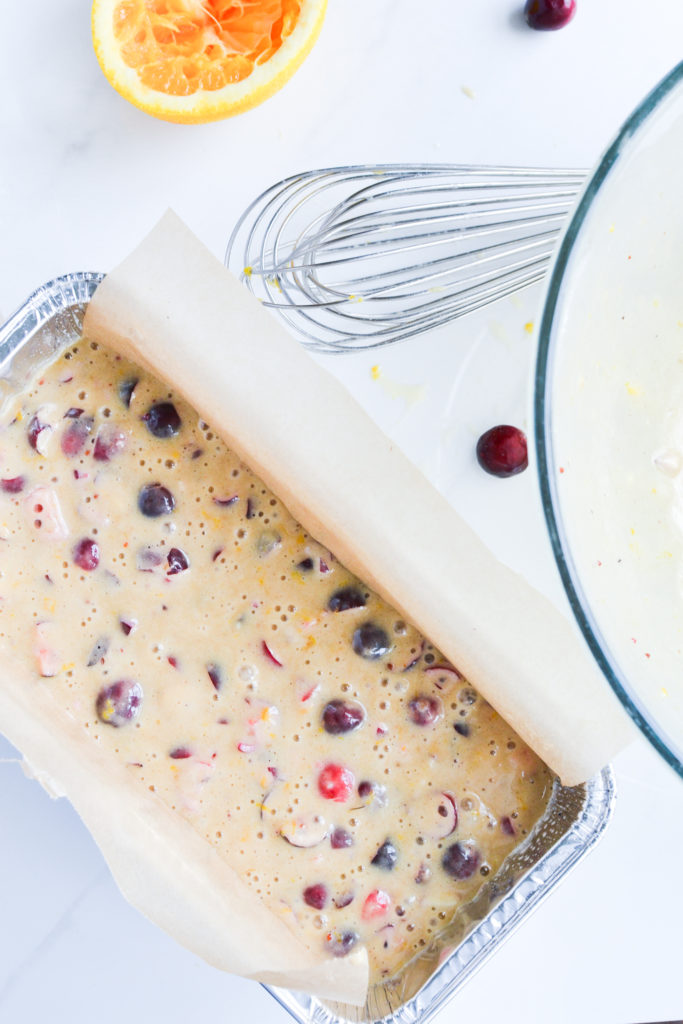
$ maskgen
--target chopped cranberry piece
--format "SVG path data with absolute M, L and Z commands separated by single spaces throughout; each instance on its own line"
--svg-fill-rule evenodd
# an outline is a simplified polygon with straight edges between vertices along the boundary
M 138 383 L 138 378 L 126 378 L 119 383 L 118 390 L 119 397 L 125 407 L 129 409 L 134 391 Z
M 471 730 L 469 724 L 462 722 L 455 722 L 454 725 L 454 730 L 460 735 L 464 737 L 469 737 Z
M 38 416 L 36 413 L 29 422 L 27 430 L 27 436 L 30 446 L 35 450 L 39 450 L 39 436 L 43 430 L 52 430 L 48 426 L 40 421 Z
M 170 758 L 175 759 L 186 759 L 191 757 L 192 753 L 190 749 L 186 747 L 181 746 L 174 749 L 169 753 Z
M 82 408 L 72 407 L 68 409 L 63 418 L 67 418 L 76 419 L 83 415 L 84 410 Z
M 318 790 L 324 798 L 337 802 L 346 802 L 353 791 L 355 783 L 354 776 L 350 770 L 338 764 L 328 763 L 320 772 L 318 778 Z
M 86 667 L 91 667 L 103 661 L 108 651 L 110 642 L 108 637 L 104 636 L 99 638 L 94 645 L 86 664 Z
M 398 851 L 391 840 L 388 837 L 379 848 L 374 856 L 371 860 L 371 864 L 384 870 L 391 870 L 395 867 L 398 860 Z
M 335 908 L 341 909 L 351 904 L 354 898 L 354 893 L 349 890 L 334 897 L 333 901 Z
M 235 504 L 239 500 L 239 496 L 237 494 L 227 497 L 213 497 L 213 502 L 217 505 L 223 507 L 229 507 Z
M 254 503 L 251 497 L 247 499 L 246 518 L 248 519 L 252 519 L 255 513 L 255 508 Z
M 154 518 L 169 514 L 175 509 L 175 500 L 171 492 L 159 482 L 142 486 L 138 498 L 138 506 L 143 515 Z
M 0 488 L 4 493 L 15 494 L 20 493 L 24 488 L 26 480 L 24 476 L 19 476 L 12 478 L 8 478 L 0 480 Z
M 102 426 L 98 432 L 95 443 L 94 452 L 94 458 L 98 461 L 110 461 L 119 453 L 125 449 L 127 437 L 125 433 L 113 424 L 107 424 Z
M 283 663 L 277 658 L 265 640 L 262 643 L 262 651 L 270 661 L 278 667 L 282 667 Z
M 431 725 L 437 722 L 441 715 L 442 707 L 441 703 L 438 698 L 426 695 L 418 695 L 409 702 L 408 707 L 408 713 L 411 720 L 414 724 L 421 726 Z
M 131 618 L 127 619 L 119 619 L 120 625 L 122 630 L 126 636 L 130 635 L 135 629 L 137 625 L 137 620 Z
M 441 861 L 444 871 L 452 877 L 458 880 L 464 880 L 472 876 L 480 864 L 481 856 L 476 846 L 471 842 L 457 842 L 446 848 Z
M 79 454 L 83 449 L 93 426 L 93 419 L 89 417 L 72 419 L 61 436 L 61 447 L 62 451 L 68 458 L 72 458 Z
M 319 564 L 319 570 L 321 574 L 326 574 L 330 571 L 329 567 L 325 561 L 320 557 Z
M 387 796 L 386 787 L 378 783 L 368 780 L 362 780 L 358 787 L 358 795 L 368 805 L 372 804 L 381 807 L 386 805 L 387 801 Z
M 391 904 L 391 898 L 387 893 L 380 889 L 375 889 L 367 896 L 362 909 L 361 915 L 364 920 L 372 920 L 384 916 L 388 911 Z
M 349 930 L 337 930 L 335 929 L 327 934 L 325 938 L 325 944 L 328 952 L 337 957 L 342 957 L 348 954 L 358 941 L 359 937 L 356 932 Z
M 325 731 L 330 734 L 334 735 L 347 733 L 356 729 L 361 725 L 365 717 L 365 711 L 360 704 L 337 699 L 329 702 L 325 707 L 322 714 L 322 720 Z
M 424 884 L 429 881 L 431 874 L 431 870 L 427 864 L 422 863 L 419 868 L 415 876 L 415 880 L 416 884 Z
M 153 572 L 155 568 L 162 564 L 164 557 L 161 550 L 153 547 L 148 546 L 140 549 L 136 555 L 136 566 L 139 571 L 144 572 Z
M 210 679 L 216 691 L 219 692 L 223 684 L 223 676 L 220 667 L 213 663 L 208 665 L 207 666 L 207 671 Z
M 339 612 L 362 607 L 366 605 L 365 595 L 355 586 L 347 586 L 336 591 L 332 594 L 328 602 L 328 610 L 335 612 Z
M 333 830 L 330 836 L 330 842 L 333 849 L 349 848 L 355 844 L 352 836 L 349 832 L 339 826 Z
M 96 542 L 89 538 L 82 538 L 76 545 L 73 551 L 73 560 L 83 571 L 91 571 L 97 568 L 100 558 L 99 548 Z
M 520 473 L 528 467 L 527 442 L 525 434 L 516 427 L 508 425 L 499 425 L 488 430 L 479 438 L 476 448 L 476 456 L 481 467 L 490 474 L 500 477 L 507 477 Z
M 355 653 L 368 660 L 377 660 L 390 651 L 391 644 L 388 635 L 384 629 L 370 621 L 365 623 L 355 630 L 352 640 L 352 646 Z
M 127 724 L 137 718 L 140 713 L 143 695 L 142 689 L 139 683 L 129 680 L 120 680 L 105 688 L 99 692 L 96 702 L 96 711 L 101 721 L 114 727 L 120 727 Z
M 178 433 L 182 425 L 181 419 L 174 405 L 170 401 L 154 404 L 142 418 L 146 423 L 150 432 L 157 438 L 170 438 Z
M 317 883 L 306 888 L 303 892 L 303 899 L 306 904 L 311 907 L 318 910 L 322 910 L 325 906 L 328 900 L 328 891 L 325 885 L 321 883 Z
M 169 550 L 167 558 L 168 566 L 167 575 L 174 575 L 189 569 L 189 561 L 185 553 L 181 549 L 173 547 Z
M 308 557 L 297 563 L 296 567 L 299 571 L 306 572 L 312 571 L 314 567 L 314 563 L 312 558 Z
M 526 0 L 524 12 L 527 23 L 532 28 L 538 30 L 556 30 L 565 26 L 574 16 L 576 9 L 576 0 Z
M 512 836 L 516 835 L 516 830 L 514 825 L 510 817 L 506 816 L 500 820 L 500 826 L 503 833 Z

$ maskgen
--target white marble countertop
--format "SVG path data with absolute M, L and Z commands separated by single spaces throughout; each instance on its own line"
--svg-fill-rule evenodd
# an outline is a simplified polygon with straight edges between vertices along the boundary
M 285 89 L 258 109 L 233 120 L 196 128 L 156 122 L 127 105 L 109 88 L 93 58 L 86 0 L 35 0 L 30 4 L 2 4 L 0 203 L 3 245 L 0 309 L 6 317 L 43 281 L 72 270 L 107 270 L 124 256 L 170 205 L 219 257 L 245 204 L 273 181 L 297 170 L 342 163 L 412 160 L 590 167 L 635 103 L 681 58 L 683 7 L 668 0 L 578 0 L 578 17 L 560 33 L 532 33 L 519 18 L 520 0 L 436 1 L 423 5 L 400 0 L 332 0 L 323 32 L 309 59 Z M 204 1019 L 222 1023 L 250 1018 L 269 1024 L 286 1021 L 284 1011 L 257 985 L 216 972 L 176 945 L 123 902 L 94 843 L 66 802 L 51 802 L 39 787 L 25 779 L 8 743 L 0 742 L 0 844 L 0 1020 L 9 1024 L 179 1024 Z M 483 1024 L 541 1021 L 545 1024 L 628 1024 L 683 1018 L 680 924 L 683 890 L 678 863 L 683 842 L 683 785 L 641 740 L 615 760 L 619 793 L 615 818 L 600 844 L 437 1018 L 438 1024 L 467 1019 Z M 565 606 L 537 504 L 537 483 L 532 471 L 505 482 L 485 477 L 472 460 L 474 439 L 497 421 L 528 425 L 529 379 L 535 341 L 523 324 L 536 320 L 543 291 L 539 287 L 423 338 L 377 354 L 325 360 L 504 560 Z M 378 382 L 369 373 L 375 362 L 382 368 Z

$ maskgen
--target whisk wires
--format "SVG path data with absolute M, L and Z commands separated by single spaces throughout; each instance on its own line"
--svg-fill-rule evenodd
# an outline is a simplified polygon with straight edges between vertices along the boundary
M 566 217 L 585 178 L 583 171 L 448 165 L 412 164 L 341 167 L 300 173 L 275 184 L 255 200 L 242 215 L 228 243 L 225 262 L 266 306 L 273 308 L 308 348 L 328 352 L 378 348 L 434 328 L 542 279 Z

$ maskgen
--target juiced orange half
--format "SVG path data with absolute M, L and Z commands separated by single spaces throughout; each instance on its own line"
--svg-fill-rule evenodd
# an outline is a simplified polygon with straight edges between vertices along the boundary
M 326 0 L 95 0 L 92 11 L 92 29 L 96 56 L 107 79 L 118 92 L 137 107 L 156 117 L 182 123 L 200 123 L 225 118 L 253 107 L 281 88 L 303 61 L 318 36 L 325 13 Z

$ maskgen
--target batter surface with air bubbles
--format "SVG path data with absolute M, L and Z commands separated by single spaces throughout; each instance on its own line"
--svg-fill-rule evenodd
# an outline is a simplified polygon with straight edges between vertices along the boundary
M 203 835 L 257 894 L 311 946 L 341 957 L 363 942 L 374 982 L 386 978 L 423 949 L 526 836 L 545 811 L 553 781 L 546 767 L 440 653 L 304 531 L 277 499 L 169 387 L 96 345 L 84 341 L 60 355 L 7 409 L 0 427 L 0 630 L 35 676 L 35 701 L 65 709 L 111 757 L 123 760 L 132 776 Z

